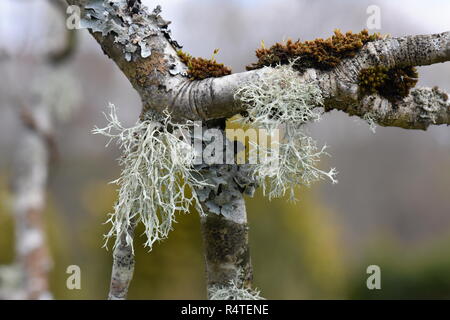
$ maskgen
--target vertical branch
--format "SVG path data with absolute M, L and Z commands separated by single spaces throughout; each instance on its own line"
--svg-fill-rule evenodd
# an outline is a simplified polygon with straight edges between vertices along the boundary
M 109 300 L 125 300 L 127 297 L 129 285 L 133 277 L 135 262 L 133 249 L 131 244 L 127 242 L 127 237 L 131 237 L 133 239 L 135 223 L 132 223 L 127 232 L 122 233 L 119 244 L 114 248 L 113 257 L 113 264 L 111 278 L 110 289 L 108 297 Z
M 207 212 L 206 216 L 201 218 L 202 233 L 205 253 L 208 293 L 208 298 L 211 298 L 213 291 L 217 288 L 227 288 L 231 286 L 236 286 L 241 289 L 251 289 L 253 276 L 248 239 L 248 230 L 245 206 L 242 198 L 242 206 L 236 209 L 235 215 L 243 221 L 238 223 L 223 216 L 211 212 Z
M 221 120 L 207 122 L 207 126 L 215 133 L 214 143 L 216 148 L 212 154 L 204 155 L 203 161 L 208 162 L 207 158 L 211 157 L 216 160 L 223 160 L 226 164 L 202 164 L 198 170 L 209 185 L 197 191 L 205 215 L 201 216 L 201 225 L 206 263 L 208 299 L 247 299 L 251 293 L 253 274 L 249 246 L 247 216 L 243 193 L 253 195 L 256 185 L 248 166 L 235 164 L 237 150 L 235 150 L 237 143 L 229 141 L 225 134 L 225 122 Z M 217 296 L 217 292 L 225 293 Z
M 49 111 L 46 105 L 38 104 L 32 110 L 22 109 L 22 120 L 25 127 L 17 148 L 17 152 L 14 164 L 13 186 L 14 198 L 14 211 L 16 231 L 16 261 L 23 275 L 19 296 L 25 299 L 48 299 L 52 296 L 49 291 L 48 276 L 51 265 L 51 260 L 45 240 L 43 214 L 45 203 L 45 192 L 48 173 L 48 163 L 50 156 L 49 144 L 50 130 L 50 120 Z

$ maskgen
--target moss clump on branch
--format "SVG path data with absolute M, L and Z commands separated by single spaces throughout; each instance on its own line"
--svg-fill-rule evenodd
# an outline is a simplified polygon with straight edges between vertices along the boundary
M 377 67 L 372 67 L 361 70 L 358 77 L 358 83 L 363 94 L 373 94 L 377 93 L 392 102 L 400 100 L 409 95 L 410 90 L 415 87 L 418 81 L 418 73 L 416 67 L 394 68 L 390 69 L 383 66 L 375 66 Z
M 301 42 L 289 40 L 285 43 L 277 43 L 268 49 L 264 47 L 256 50 L 257 62 L 247 66 L 247 70 L 252 70 L 261 68 L 265 66 L 273 67 L 280 64 L 287 64 L 295 60 L 293 67 L 298 71 L 302 71 L 307 68 L 314 68 L 324 70 L 328 70 L 336 66 L 342 59 L 354 57 L 357 51 L 362 48 L 364 44 L 381 39 L 381 37 L 378 33 L 370 35 L 366 29 L 358 33 L 353 33 L 350 31 L 344 34 L 337 28 L 332 37 L 325 39 L 320 38 L 310 41 Z
M 221 77 L 232 73 L 231 69 L 223 64 L 216 61 L 215 56 L 218 52 L 218 49 L 216 49 L 211 59 L 206 59 L 199 57 L 194 58 L 190 54 L 186 53 L 181 50 L 178 50 L 177 53 L 180 58 L 188 67 L 187 74 L 191 80 L 201 80 L 212 77 Z

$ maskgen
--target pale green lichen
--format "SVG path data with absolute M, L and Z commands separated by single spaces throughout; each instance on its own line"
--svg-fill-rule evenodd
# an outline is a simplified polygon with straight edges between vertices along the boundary
M 377 126 L 376 121 L 377 117 L 375 113 L 371 112 L 367 112 L 363 117 L 362 119 L 368 124 L 371 131 L 372 131 L 375 135 Z
M 279 141 L 272 142 L 270 147 L 259 146 L 254 144 L 252 149 L 259 155 L 259 160 L 254 167 L 255 176 L 263 188 L 264 194 L 271 198 L 284 196 L 288 191 L 291 200 L 295 200 L 294 190 L 296 186 L 303 185 L 308 186 L 312 183 L 328 177 L 333 183 L 337 182 L 335 178 L 336 172 L 334 168 L 327 171 L 320 170 L 317 165 L 322 155 L 326 155 L 325 147 L 319 148 L 314 140 L 304 132 L 303 125 L 308 122 L 321 120 L 321 112 L 319 108 L 323 105 L 323 99 L 320 88 L 313 82 L 299 82 L 298 73 L 292 68 L 292 64 L 279 66 L 268 72 L 268 76 L 263 80 L 245 85 L 236 92 L 236 96 L 246 107 L 247 113 L 245 117 L 239 120 L 243 123 L 267 130 L 268 135 L 273 136 L 274 131 L 279 129 L 283 134 Z
M 214 286 L 209 289 L 209 296 L 210 300 L 264 300 L 264 298 L 260 296 L 260 291 L 242 288 L 239 288 L 235 282 L 236 281 L 230 281 L 230 284 L 227 286 Z
M 272 146 L 268 148 L 254 145 L 260 155 L 265 153 L 254 167 L 256 177 L 263 189 L 263 194 L 268 196 L 269 199 L 282 197 L 288 194 L 291 201 L 296 200 L 295 189 L 298 186 L 309 186 L 313 183 L 326 178 L 330 179 L 333 183 L 337 183 L 335 177 L 337 173 L 333 167 L 328 171 L 321 170 L 317 165 L 320 161 L 322 156 L 327 155 L 326 151 L 326 146 L 318 147 L 316 141 L 307 135 L 296 126 L 292 126 L 286 125 L 284 137 L 280 139 L 277 147 Z
M 244 123 L 260 128 L 270 130 L 278 127 L 282 124 L 294 124 L 298 126 L 311 121 L 319 121 L 321 117 L 321 112 L 316 107 L 323 106 L 323 99 L 320 88 L 314 83 L 299 82 L 298 72 L 291 68 L 292 64 L 279 66 L 268 72 L 267 76 L 256 82 L 246 84 L 237 91 L 235 95 L 243 105 L 247 106 L 246 111 L 248 115 L 242 119 Z
M 188 213 L 191 205 L 195 204 L 200 213 L 203 213 L 194 189 L 209 185 L 202 180 L 194 168 L 195 151 L 190 142 L 189 134 L 195 123 L 189 122 L 182 124 L 172 123 L 170 114 L 166 113 L 163 115 L 147 113 L 146 118 L 131 128 L 124 128 L 118 119 L 114 105 L 110 104 L 110 113 L 106 116 L 109 123 L 104 129 L 94 128 L 94 134 L 101 134 L 110 138 L 108 144 L 115 139 L 122 150 L 123 155 L 119 162 L 122 167 L 122 172 L 120 178 L 114 181 L 119 187 L 118 200 L 108 221 L 113 225 L 106 238 L 116 237 L 115 247 L 119 242 L 122 234 L 126 233 L 126 243 L 132 246 L 132 238 L 127 231 L 131 224 L 139 221 L 144 224 L 147 240 L 145 244 L 151 249 L 154 242 L 166 238 L 175 220 L 175 212 L 181 212 Z
M 210 300 L 266 300 L 260 296 L 260 291 L 255 289 L 245 288 L 244 289 L 243 282 L 241 279 L 242 269 L 238 269 L 234 279 L 231 279 L 227 285 L 217 285 L 211 286 L 208 290 L 208 295 Z

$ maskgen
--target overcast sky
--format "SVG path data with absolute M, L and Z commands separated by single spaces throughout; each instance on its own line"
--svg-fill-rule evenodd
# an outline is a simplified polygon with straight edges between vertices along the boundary
M 44 3 L 47 0 L 0 0 L 0 45 L 4 48 L 16 47 L 23 39 L 25 29 L 30 37 L 39 37 L 42 27 L 45 27 Z M 450 9 L 450 1 L 446 0 L 429 0 L 425 1 L 421 0 L 386 0 L 384 1 L 370 1 L 371 4 L 380 5 L 382 12 L 382 19 L 384 14 L 391 16 L 398 15 L 398 24 L 402 24 L 406 18 L 408 21 L 416 23 L 422 26 L 426 32 L 441 32 L 446 30 L 450 30 L 450 21 L 449 17 Z M 161 4 L 164 11 L 164 16 L 173 21 L 175 26 L 180 18 L 184 14 L 180 8 L 184 8 L 188 3 L 202 3 L 209 5 L 217 3 L 218 9 L 223 2 L 216 0 L 143 0 L 146 5 L 153 7 L 157 4 Z M 263 12 L 266 16 L 271 14 L 269 9 L 275 6 L 284 6 L 288 5 L 292 7 L 295 14 L 295 9 L 298 8 L 300 3 L 306 6 L 314 1 L 286 0 L 227 0 L 227 3 L 235 6 L 248 8 L 253 6 L 257 11 L 267 7 L 269 12 Z M 340 0 L 340 3 L 359 3 L 359 0 Z M 324 1 L 323 6 L 327 5 Z M 330 4 L 335 1 L 329 1 Z

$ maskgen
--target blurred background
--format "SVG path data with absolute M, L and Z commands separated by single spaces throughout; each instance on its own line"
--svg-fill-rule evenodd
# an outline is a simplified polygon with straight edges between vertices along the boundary
M 247 200 L 250 229 L 250 242 L 256 286 L 267 299 L 309 299 L 450 298 L 450 127 L 431 127 L 427 132 L 378 127 L 374 135 L 365 122 L 338 112 L 331 112 L 320 122 L 309 127 L 310 133 L 319 143 L 328 145 L 331 157 L 323 160 L 323 167 L 337 167 L 339 184 L 332 185 L 325 181 L 310 188 L 298 190 L 299 202 L 293 204 L 284 199 L 269 201 L 259 193 Z M 42 58 L 64 42 L 65 20 L 46 0 L 0 0 L 0 156 L 0 266 L 14 263 L 14 224 L 11 188 L 14 156 L 23 128 L 13 97 L 26 97 L 45 90 L 47 96 L 58 96 L 57 107 L 69 109 L 64 120 L 55 122 L 54 134 L 60 157 L 50 165 L 45 211 L 45 229 L 53 263 L 50 279 L 50 289 L 56 299 L 104 299 L 108 292 L 112 253 L 102 248 L 104 235 L 109 227 L 103 224 L 116 199 L 116 186 L 107 183 L 120 175 L 120 169 L 116 160 L 121 154 L 115 145 L 105 148 L 106 138 L 90 134 L 93 127 L 106 125 L 103 113 L 110 101 L 117 106 L 120 119 L 126 127 L 134 124 L 140 112 L 140 102 L 137 94 L 113 62 L 109 60 L 86 30 L 78 30 L 79 41 L 73 59 L 57 67 L 50 65 Z M 306 40 L 330 36 L 335 28 L 357 32 L 366 27 L 368 5 L 378 5 L 381 10 L 381 29 L 372 31 L 394 36 L 450 31 L 450 2 L 443 0 L 358 1 L 354 0 L 257 0 L 224 1 L 214 0 L 150 0 L 142 1 L 151 8 L 161 3 L 164 18 L 172 21 L 171 27 L 174 38 L 192 55 L 210 58 L 215 48 L 221 48 L 217 60 L 231 66 L 234 72 L 244 71 L 246 65 L 255 61 L 254 51 L 264 39 L 266 46 L 288 38 Z M 206 295 L 199 216 L 194 212 L 188 215 L 180 215 L 173 231 L 167 240 L 155 246 L 151 253 L 142 248 L 143 237 L 136 237 L 136 271 L 129 293 L 130 299 L 205 299 Z M 437 85 L 450 93 L 450 63 L 419 68 L 421 86 Z M 81 267 L 81 290 L 68 290 L 66 269 L 70 264 Z M 381 290 L 368 290 L 366 269 L 370 264 L 381 267 Z

